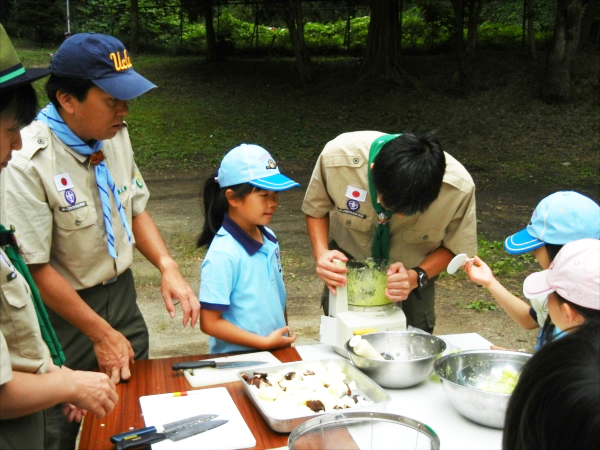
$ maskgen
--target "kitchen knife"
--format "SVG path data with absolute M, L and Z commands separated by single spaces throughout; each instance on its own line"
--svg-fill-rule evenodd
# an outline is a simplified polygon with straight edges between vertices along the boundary
M 115 443 L 127 439 L 132 439 L 138 436 L 151 433 L 165 433 L 187 425 L 191 425 L 195 423 L 211 420 L 219 415 L 213 414 L 204 414 L 191 417 L 166 424 L 162 425 L 153 426 L 132 430 L 115 435 L 110 438 L 111 442 Z
M 174 442 L 196 435 L 220 426 L 228 422 L 228 420 L 206 420 L 201 422 L 197 422 L 190 425 L 185 425 L 170 431 L 151 433 L 140 436 L 133 439 L 127 439 L 117 442 L 116 447 L 117 450 L 125 450 L 150 445 L 168 439 Z
M 172 367 L 173 370 L 188 369 L 193 369 L 210 367 L 218 369 L 228 369 L 245 367 L 266 364 L 266 361 L 239 361 L 219 362 L 211 360 L 203 360 L 199 361 L 182 362 L 174 363 Z

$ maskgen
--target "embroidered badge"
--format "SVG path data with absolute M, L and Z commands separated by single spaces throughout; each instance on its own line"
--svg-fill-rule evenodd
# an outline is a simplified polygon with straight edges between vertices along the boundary
M 125 184 L 124 186 L 118 189 L 117 188 L 117 193 L 120 194 L 123 192 L 125 192 L 127 190 L 127 186 Z
M 84 201 L 71 205 L 73 206 L 63 207 L 59 207 L 59 210 L 62 212 L 68 212 L 88 206 L 86 201 Z
M 74 205 L 76 201 L 76 196 L 74 192 L 72 190 L 68 189 L 67 189 L 64 194 L 65 199 L 69 205 Z
M 352 211 L 356 211 L 360 209 L 360 203 L 356 200 L 351 200 L 348 200 L 347 205 L 348 209 Z
M 55 175 L 54 180 L 56 187 L 59 192 L 69 189 L 73 188 L 73 185 L 68 173 L 64 173 L 64 174 Z
M 359 202 L 363 202 L 366 200 L 367 192 L 366 190 L 348 185 L 347 188 L 345 196 L 350 199 L 351 199 L 355 200 Z
M 364 219 L 366 218 L 366 215 L 360 213 L 347 209 L 343 209 L 338 207 L 338 211 L 343 214 L 348 214 Z
M 139 171 L 136 166 L 135 178 L 135 182 L 139 188 L 141 188 L 143 187 L 143 183 L 141 175 Z

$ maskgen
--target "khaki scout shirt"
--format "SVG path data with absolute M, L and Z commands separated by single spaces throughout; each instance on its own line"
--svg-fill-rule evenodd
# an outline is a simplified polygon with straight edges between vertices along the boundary
M 15 268 L 4 251 L 0 248 L 0 386 L 12 380 L 14 371 L 29 373 L 46 373 L 51 360 L 51 356 L 48 348 L 42 337 L 36 313 L 28 283 Z
M 2 222 L 8 226 L 13 224 L 17 231 L 17 239 L 24 258 L 27 264 L 49 263 L 77 290 L 101 284 L 121 274 L 132 265 L 134 237 L 131 246 L 111 193 L 111 218 L 115 240 L 116 260 L 109 255 L 102 206 L 97 188 L 94 168 L 89 162 L 89 158 L 76 152 L 59 140 L 43 122 L 37 120 L 22 130 L 23 150 L 14 153 L 8 167 L 2 171 L 2 185 L 0 202 L 2 211 Z M 125 125 L 114 138 L 104 141 L 102 151 L 120 196 L 120 200 L 131 229 L 132 218 L 144 211 L 149 195 L 147 188 L 135 164 L 127 129 Z M 67 202 L 67 190 L 75 194 L 75 202 L 69 193 L 72 204 Z
M 372 131 L 362 131 L 342 134 L 326 145 L 315 166 L 304 200 L 302 209 L 305 214 L 317 218 L 330 217 L 330 235 L 340 247 L 356 258 L 371 257 L 373 239 L 378 220 L 377 215 L 371 204 L 368 182 L 369 151 L 373 141 L 384 134 Z M 403 217 L 393 216 L 388 223 L 390 228 L 390 262 L 402 262 L 408 269 L 419 265 L 430 252 L 442 246 L 456 254 L 465 253 L 471 256 L 477 252 L 476 228 L 475 188 L 472 178 L 463 166 L 446 152 L 446 168 L 439 196 L 424 213 Z

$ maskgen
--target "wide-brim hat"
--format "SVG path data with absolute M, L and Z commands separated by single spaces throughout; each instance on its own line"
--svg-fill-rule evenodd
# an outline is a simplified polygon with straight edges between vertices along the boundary
M 7 89 L 14 89 L 23 85 L 31 83 L 50 74 L 49 68 L 37 68 L 25 69 L 22 64 L 3 26 L 0 23 L 0 90 L 4 91 Z
M 530 222 L 526 228 L 506 238 L 503 246 L 507 252 L 513 254 L 519 254 L 531 251 L 547 244 L 564 245 L 572 241 L 584 239 L 600 239 L 600 206 L 591 199 L 579 193 L 572 191 L 559 191 L 543 199 L 536 207 L 531 218 Z
M 278 166 L 274 159 L 267 150 L 257 145 L 251 144 L 242 144 L 228 152 L 222 160 L 218 173 L 218 182 L 221 187 L 226 187 L 246 183 L 248 183 L 259 188 L 272 191 L 281 191 L 300 186 L 297 182 L 280 173 Z
M 70 37 L 63 42 L 52 59 L 50 67 L 51 73 L 58 76 L 90 80 L 101 89 L 117 99 L 124 100 L 132 100 L 157 86 L 134 70 L 130 55 L 122 42 L 112 36 L 96 33 L 79 33 Z

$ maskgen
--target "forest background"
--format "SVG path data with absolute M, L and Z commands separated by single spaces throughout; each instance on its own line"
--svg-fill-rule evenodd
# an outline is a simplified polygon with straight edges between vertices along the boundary
M 479 253 L 510 290 L 520 297 L 523 277 L 538 268 L 531 254 L 511 257 L 502 249 L 503 238 L 525 227 L 537 202 L 556 190 L 575 190 L 600 201 L 599 85 L 600 59 L 598 52 L 600 39 L 598 0 L 389 0 L 301 2 L 297 0 L 250 1 L 132 0 L 12 0 L 0 3 L 0 19 L 15 42 L 26 66 L 46 66 L 68 29 L 72 33 L 87 31 L 113 34 L 126 43 L 131 52 L 134 68 L 160 87 L 130 103 L 129 126 L 137 161 L 152 193 L 148 208 L 189 282 L 197 290 L 204 249 L 195 249 L 195 240 L 203 221 L 197 192 L 228 149 L 242 142 L 258 143 L 271 151 L 283 169 L 304 187 L 284 195 L 272 225 L 280 239 L 286 281 L 290 324 L 302 343 L 318 342 L 319 298 L 322 286 L 316 275 L 300 207 L 315 159 L 327 141 L 343 132 L 370 129 L 386 132 L 436 130 L 444 148 L 466 166 L 476 182 Z M 519 329 L 485 291 L 459 276 L 442 275 L 438 283 L 436 334 L 476 331 L 496 344 L 531 350 L 536 335 Z M 159 274 L 138 255 L 134 269 L 141 306 L 151 331 L 152 357 L 207 352 L 206 336 L 167 318 L 158 290 Z M 552 93 L 553 70 L 563 79 Z M 44 105 L 43 81 L 35 83 Z M 303 44 L 297 43 L 301 27 Z M 393 40 L 381 40 L 381 32 Z

